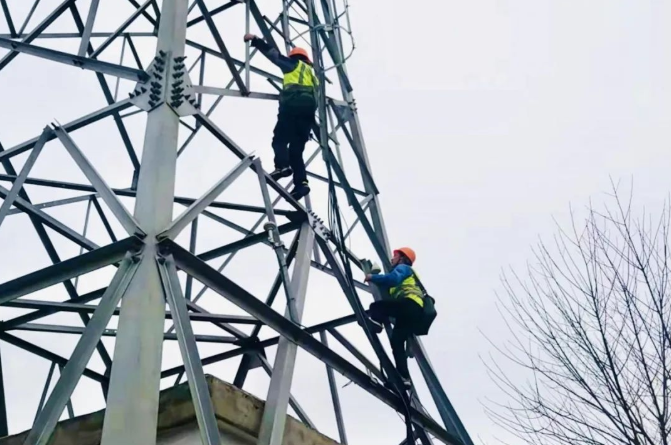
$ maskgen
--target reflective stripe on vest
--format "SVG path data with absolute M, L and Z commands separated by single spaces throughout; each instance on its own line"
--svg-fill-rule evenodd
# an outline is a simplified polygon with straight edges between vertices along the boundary
M 414 271 L 413 270 L 413 275 L 405 279 L 399 286 L 390 288 L 389 292 L 392 298 L 397 298 L 401 297 L 408 298 L 414 301 L 422 307 L 424 306 L 423 299 L 423 293 L 419 286 L 416 283 Z
M 284 75 L 283 84 L 284 88 L 301 87 L 312 89 L 316 86 L 318 82 L 311 67 L 306 63 L 299 60 L 294 70 Z

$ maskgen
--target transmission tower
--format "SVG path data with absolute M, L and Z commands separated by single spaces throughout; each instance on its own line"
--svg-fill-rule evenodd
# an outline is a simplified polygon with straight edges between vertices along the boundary
M 377 417 L 352 418 L 342 409 L 336 375 L 351 382 L 405 417 L 409 432 L 403 443 L 473 444 L 437 378 L 419 338 L 409 347 L 420 371 L 414 378 L 416 386 L 423 378 L 440 419 L 432 419 L 415 392 L 389 391 L 382 383 L 398 384 L 398 377 L 381 341 L 367 329 L 362 308 L 383 295 L 360 281 L 368 265 L 363 254 L 389 269 L 390 248 L 346 66 L 354 47 L 347 0 L 218 0 L 53 0 L 1 0 L 6 34 L 1 35 L 0 83 L 5 97 L 12 77 L 20 91 L 37 72 L 51 81 L 50 90 L 67 90 L 70 99 L 46 103 L 42 97 L 24 97 L 36 108 L 28 115 L 16 114 L 12 127 L 33 131 L 29 139 L 17 141 L 10 127 L 0 134 L 0 198 L 0 345 L 6 369 L 9 347 L 30 353 L 10 357 L 12 365 L 26 357 L 24 377 L 15 381 L 6 373 L 0 380 L 0 436 L 18 432 L 11 419 L 31 408 L 36 415 L 26 445 L 47 444 L 63 413 L 74 416 L 73 395 L 82 385 L 98 385 L 105 409 L 102 445 L 152 444 L 156 441 L 159 390 L 187 379 L 204 444 L 213 445 L 220 441 L 204 371 L 217 375 L 217 365 L 238 360 L 234 377 L 219 376 L 244 389 L 251 370 L 261 369 L 270 377 L 258 443 L 281 444 L 287 412 L 293 412 L 303 423 L 318 429 L 293 395 L 299 350 L 323 361 L 340 443 L 346 444 L 348 422 L 370 423 Z M 312 193 L 299 203 L 267 174 L 270 133 L 282 80 L 278 72 L 241 39 L 245 32 L 256 32 L 284 52 L 295 46 L 308 47 L 322 83 L 314 135 L 306 150 Z M 45 121 L 38 110 L 55 105 L 65 110 Z M 48 370 L 46 381 L 34 378 L 32 366 L 38 362 Z M 322 320 L 311 325 L 304 314 L 311 303 Z M 7 395 L 11 388 L 22 388 L 21 402 Z M 3 100 L 1 107 L 13 108 L 12 101 Z M 73 345 L 66 354 L 61 350 L 68 341 Z M 340 317 L 334 307 L 348 309 Z

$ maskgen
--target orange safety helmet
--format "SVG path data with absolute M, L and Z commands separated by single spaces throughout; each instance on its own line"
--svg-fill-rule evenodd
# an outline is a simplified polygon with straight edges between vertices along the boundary
M 416 260 L 416 254 L 414 250 L 408 247 L 404 247 L 394 250 L 393 254 L 400 253 L 402 254 L 410 260 L 411 264 L 413 264 Z
M 294 47 L 289 53 L 289 57 L 295 56 L 299 55 L 305 57 L 308 61 L 312 62 L 309 56 L 307 51 L 303 48 L 299 47 Z

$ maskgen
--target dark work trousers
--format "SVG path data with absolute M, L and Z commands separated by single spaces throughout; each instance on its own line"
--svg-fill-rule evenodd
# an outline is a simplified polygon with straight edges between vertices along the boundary
M 401 297 L 396 299 L 379 301 L 372 303 L 369 310 L 369 314 L 372 319 L 380 323 L 388 322 L 390 318 L 394 318 L 395 322 L 390 341 L 397 369 L 403 378 L 409 379 L 409 374 L 407 362 L 406 343 L 414 333 L 417 324 L 421 321 L 422 313 L 422 308 L 414 301 L 405 297 Z
M 275 156 L 275 168 L 291 167 L 293 171 L 293 183 L 297 186 L 307 181 L 306 169 L 303 157 L 303 152 L 310 135 L 314 120 L 315 110 L 314 101 L 302 101 L 306 103 L 295 103 L 281 104 L 277 123 L 274 130 L 272 145 Z

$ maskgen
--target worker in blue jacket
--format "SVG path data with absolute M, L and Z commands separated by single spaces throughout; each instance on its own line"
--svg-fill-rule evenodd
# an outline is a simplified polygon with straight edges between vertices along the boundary
M 313 69 L 311 60 L 306 50 L 298 47 L 293 48 L 289 53 L 288 57 L 281 54 L 275 47 L 264 40 L 252 34 L 248 34 L 243 37 L 245 42 L 251 42 L 251 46 L 258 49 L 268 60 L 280 68 L 283 74 L 283 89 L 280 95 L 278 120 L 274 130 L 272 145 L 275 156 L 275 169 L 270 175 L 275 180 L 293 175 L 294 188 L 290 194 L 297 200 L 309 194 L 310 190 L 308 183 L 305 164 L 303 158 L 303 152 L 315 120 L 315 114 L 317 107 L 317 90 L 319 83 Z
M 424 293 L 418 283 L 412 265 L 416 259 L 416 254 L 412 249 L 405 247 L 393 251 L 392 270 L 386 274 L 370 274 L 365 277 L 365 281 L 372 283 L 389 290 L 391 299 L 373 302 L 370 306 L 368 313 L 377 333 L 381 332 L 383 323 L 388 322 L 390 318 L 394 318 L 395 322 L 390 341 L 397 369 L 403 380 L 405 386 L 410 388 L 411 382 L 407 362 L 406 343 L 414 333 L 417 325 L 421 320 L 424 306 L 423 297 Z

